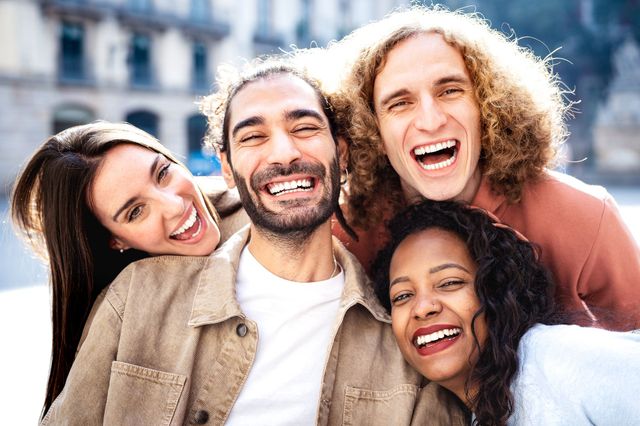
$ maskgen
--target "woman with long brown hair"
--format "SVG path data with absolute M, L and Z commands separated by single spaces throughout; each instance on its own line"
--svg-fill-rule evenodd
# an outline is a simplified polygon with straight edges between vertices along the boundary
M 48 261 L 52 293 L 52 359 L 44 407 L 44 413 L 62 390 L 74 358 L 88 314 L 99 293 L 131 262 L 148 256 L 165 254 L 203 256 L 212 253 L 220 241 L 217 213 L 196 184 L 193 175 L 162 145 L 152 136 L 131 125 L 124 123 L 95 122 L 90 124 L 69 128 L 47 139 L 34 153 L 16 180 L 11 199 L 12 219 L 33 249 Z

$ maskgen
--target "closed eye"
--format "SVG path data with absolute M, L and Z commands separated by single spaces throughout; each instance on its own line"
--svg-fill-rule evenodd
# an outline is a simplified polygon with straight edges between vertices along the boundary
M 261 134 L 250 134 L 240 138 L 239 143 L 255 142 L 265 137 Z
M 462 92 L 463 92 L 463 90 L 459 88 L 446 88 L 442 93 L 443 96 L 447 96 L 456 94 Z
M 321 129 L 317 126 L 311 125 L 304 125 L 296 128 L 291 132 L 300 137 L 309 136 L 318 132 Z
M 388 110 L 393 110 L 401 108 L 409 104 L 409 102 L 405 100 L 401 100 L 397 101 L 390 103 L 387 107 Z
M 438 288 L 448 291 L 452 291 L 457 289 L 466 284 L 466 281 L 462 280 L 446 280 L 439 284 Z

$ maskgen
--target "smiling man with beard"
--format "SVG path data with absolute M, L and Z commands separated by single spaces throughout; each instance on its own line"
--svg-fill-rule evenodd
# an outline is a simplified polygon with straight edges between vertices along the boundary
M 221 250 L 229 250 L 236 275 L 235 283 L 228 282 L 230 295 L 235 290 L 238 307 L 234 314 L 244 318 L 243 340 L 251 349 L 236 354 L 239 373 L 224 383 L 219 395 L 228 394 L 226 406 L 212 399 L 203 404 L 217 414 L 216 421 L 232 425 L 250 425 L 259 416 L 270 424 L 407 424 L 428 421 L 432 424 L 449 424 L 463 421 L 458 410 L 447 397 L 422 384 L 394 347 L 388 319 L 375 299 L 366 275 L 357 261 L 331 234 L 331 217 L 335 213 L 341 218 L 338 207 L 341 173 L 346 164 L 346 143 L 337 136 L 331 108 L 315 82 L 298 70 L 277 61 L 258 65 L 228 80 L 219 81 L 220 90 L 205 100 L 203 109 L 210 119 L 210 141 L 221 153 L 223 176 L 229 187 L 237 187 L 243 206 L 251 221 L 250 226 L 234 236 Z M 416 404 L 427 408 L 420 419 L 412 418 Z
M 217 144 L 221 155 L 224 179 L 230 187 L 237 187 L 251 223 L 233 235 L 209 257 L 161 256 L 132 264 L 101 295 L 88 319 L 83 338 L 64 389 L 43 420 L 43 424 L 178 425 L 186 424 L 355 425 L 469 424 L 451 395 L 425 380 L 404 361 L 393 336 L 389 317 L 376 298 L 371 285 L 357 260 L 331 234 L 331 216 L 341 218 L 338 207 L 341 174 L 346 162 L 345 142 L 336 136 L 331 109 L 316 83 L 297 70 L 277 62 L 257 65 L 237 77 L 219 81 L 220 90 L 202 102 L 211 124 L 210 139 Z

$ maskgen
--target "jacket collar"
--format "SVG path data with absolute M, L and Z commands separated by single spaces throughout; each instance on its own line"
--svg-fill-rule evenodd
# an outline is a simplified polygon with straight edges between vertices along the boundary
M 385 309 L 381 306 L 373 289 L 373 284 L 366 274 L 362 266 L 353 254 L 347 250 L 337 238 L 333 236 L 333 247 L 334 253 L 338 262 L 342 267 L 345 274 L 345 286 L 341 298 L 341 311 L 345 312 L 352 306 L 359 304 L 366 308 L 374 318 L 381 322 L 390 323 L 390 318 Z
M 249 240 L 251 226 L 247 225 L 231 237 L 213 253 L 209 257 L 198 278 L 198 286 L 194 297 L 190 319 L 188 325 L 195 327 L 218 323 L 233 317 L 245 317 L 236 298 L 236 278 L 241 252 Z M 361 305 L 369 311 L 373 317 L 382 322 L 390 323 L 390 317 L 378 302 L 371 283 L 359 262 L 337 239 L 333 236 L 333 249 L 337 260 L 345 274 L 345 284 L 341 298 L 340 309 L 341 317 L 348 309 L 357 304 Z

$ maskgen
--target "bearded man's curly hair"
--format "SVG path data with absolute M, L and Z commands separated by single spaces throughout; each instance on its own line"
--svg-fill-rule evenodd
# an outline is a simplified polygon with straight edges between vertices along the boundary
M 389 296 L 389 269 L 394 252 L 407 237 L 429 229 L 439 229 L 454 234 L 463 243 L 477 267 L 474 283 L 474 288 L 480 307 L 472 319 L 471 330 L 479 356 L 466 385 L 466 389 L 478 425 L 503 425 L 513 412 L 514 402 L 510 387 L 520 366 L 517 353 L 519 343 L 525 332 L 537 324 L 554 324 L 566 322 L 568 315 L 557 313 L 553 297 L 554 285 L 548 272 L 539 262 L 535 247 L 509 228 L 494 221 L 482 210 L 451 201 L 438 202 L 427 200 L 420 203 L 409 207 L 390 221 L 389 228 L 391 240 L 379 254 L 374 264 L 373 273 L 376 294 L 382 304 L 390 313 L 391 307 Z M 486 321 L 487 337 L 482 344 L 477 340 L 476 329 L 478 321 Z M 475 385 L 477 390 L 474 397 L 470 395 L 469 385 Z
M 404 11 L 398 11 L 379 21 L 357 29 L 343 40 L 329 47 L 327 53 L 330 58 L 333 51 L 340 60 L 351 57 L 351 64 L 338 89 L 329 95 L 340 126 L 348 130 L 350 146 L 348 217 L 351 223 L 365 229 L 380 222 L 386 211 L 398 211 L 404 204 L 399 178 L 384 153 L 373 104 L 373 89 L 376 77 L 385 65 L 386 56 L 396 45 L 409 38 L 425 32 L 434 32 L 442 35 L 446 41 L 460 51 L 472 81 L 481 116 L 481 148 L 480 165 L 482 173 L 489 181 L 494 191 L 505 195 L 509 202 L 518 202 L 524 183 L 540 176 L 546 168 L 554 166 L 558 148 L 565 140 L 568 133 L 564 118 L 571 110 L 571 104 L 566 97 L 568 92 L 551 68 L 553 58 L 539 59 L 529 50 L 519 46 L 516 40 L 490 28 L 487 22 L 476 14 L 453 12 L 440 7 L 425 8 L 416 6 Z

